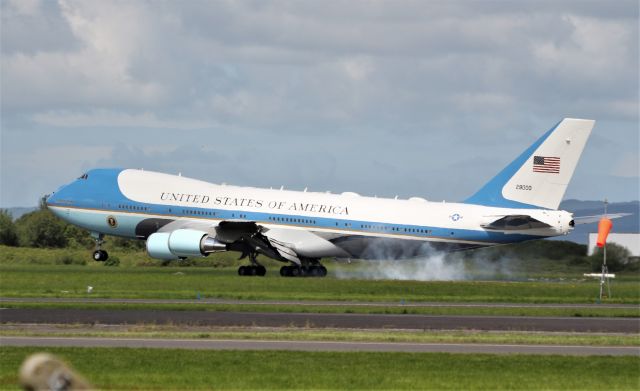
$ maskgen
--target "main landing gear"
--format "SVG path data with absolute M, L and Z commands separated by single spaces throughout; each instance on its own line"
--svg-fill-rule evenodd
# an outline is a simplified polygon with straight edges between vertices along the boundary
M 260 265 L 250 265 L 246 266 L 240 266 L 238 270 L 238 275 L 243 276 L 265 276 L 266 272 L 266 268 L 264 266 Z
M 327 274 L 327 269 L 323 266 L 304 266 L 293 265 L 289 266 L 283 266 L 280 270 L 280 275 L 284 277 L 325 277 Z
M 238 270 L 238 276 L 265 276 L 266 272 L 266 268 L 258 263 L 256 259 L 258 254 L 255 252 L 250 252 L 246 255 L 248 255 L 252 265 L 244 266 L 240 266 Z M 244 254 L 241 258 L 244 258 Z
M 284 277 L 325 277 L 327 274 L 327 269 L 317 260 L 302 259 L 302 265 L 295 264 L 287 266 L 283 266 L 280 270 L 280 275 Z
M 93 254 L 93 258 L 95 261 L 102 262 L 106 261 L 108 259 L 108 255 L 107 251 L 101 249 L 101 247 L 104 242 L 104 236 L 105 235 L 101 234 L 92 233 L 91 236 L 93 236 L 96 242 L 96 249 Z

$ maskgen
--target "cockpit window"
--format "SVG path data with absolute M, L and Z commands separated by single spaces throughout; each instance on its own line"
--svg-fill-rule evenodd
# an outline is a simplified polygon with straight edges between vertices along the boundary
M 88 179 L 88 176 L 85 172 L 83 175 L 78 178 L 79 179 L 86 179 L 84 180 Z

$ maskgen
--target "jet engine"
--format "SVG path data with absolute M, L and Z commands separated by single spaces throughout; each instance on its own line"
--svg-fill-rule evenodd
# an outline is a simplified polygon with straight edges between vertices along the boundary
M 227 251 L 227 245 L 218 241 L 215 237 L 210 236 L 207 232 L 189 229 L 179 229 L 171 232 L 157 232 L 150 235 L 147 240 L 146 244 L 147 252 L 151 257 L 164 260 L 170 260 L 191 257 L 204 257 L 213 252 Z

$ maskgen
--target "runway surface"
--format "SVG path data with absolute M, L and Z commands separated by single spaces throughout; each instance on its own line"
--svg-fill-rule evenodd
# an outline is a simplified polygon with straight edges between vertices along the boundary
M 536 331 L 561 332 L 640 333 L 640 318 L 609 318 L 494 316 L 449 316 L 415 315 L 351 314 L 290 313 L 193 311 L 147 310 L 42 309 L 6 309 L 0 309 L 0 323 L 95 324 L 175 324 L 217 326 L 302 327 L 357 329 L 451 330 Z
M 187 305 L 210 304 L 251 305 L 302 305 L 325 306 L 356 306 L 368 307 L 375 306 L 398 307 L 461 307 L 494 308 L 610 308 L 619 308 L 640 309 L 640 304 L 590 304 L 540 303 L 487 303 L 465 302 L 373 302 L 351 301 L 316 301 L 282 300 L 277 301 L 265 300 L 240 300 L 207 298 L 190 300 L 186 299 L 129 299 L 89 298 L 9 298 L 1 297 L 0 303 L 85 303 L 108 304 L 181 304 Z
M 103 338 L 54 337 L 0 337 L 0 346 L 73 347 L 113 347 L 146 348 L 200 349 L 209 350 L 276 350 L 299 351 L 346 351 L 369 352 L 436 352 L 459 353 L 566 355 L 625 355 L 640 356 L 640 348 L 636 347 L 569 346 L 545 345 L 511 345 L 489 344 L 397 343 L 345 342 L 299 341 L 232 340 L 180 339 Z

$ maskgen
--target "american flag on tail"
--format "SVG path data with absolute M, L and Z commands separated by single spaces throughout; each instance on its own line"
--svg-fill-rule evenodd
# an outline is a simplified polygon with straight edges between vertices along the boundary
M 560 158 L 558 157 L 538 156 L 534 156 L 533 163 L 533 171 L 536 172 L 547 173 L 551 173 L 558 174 L 560 170 Z

